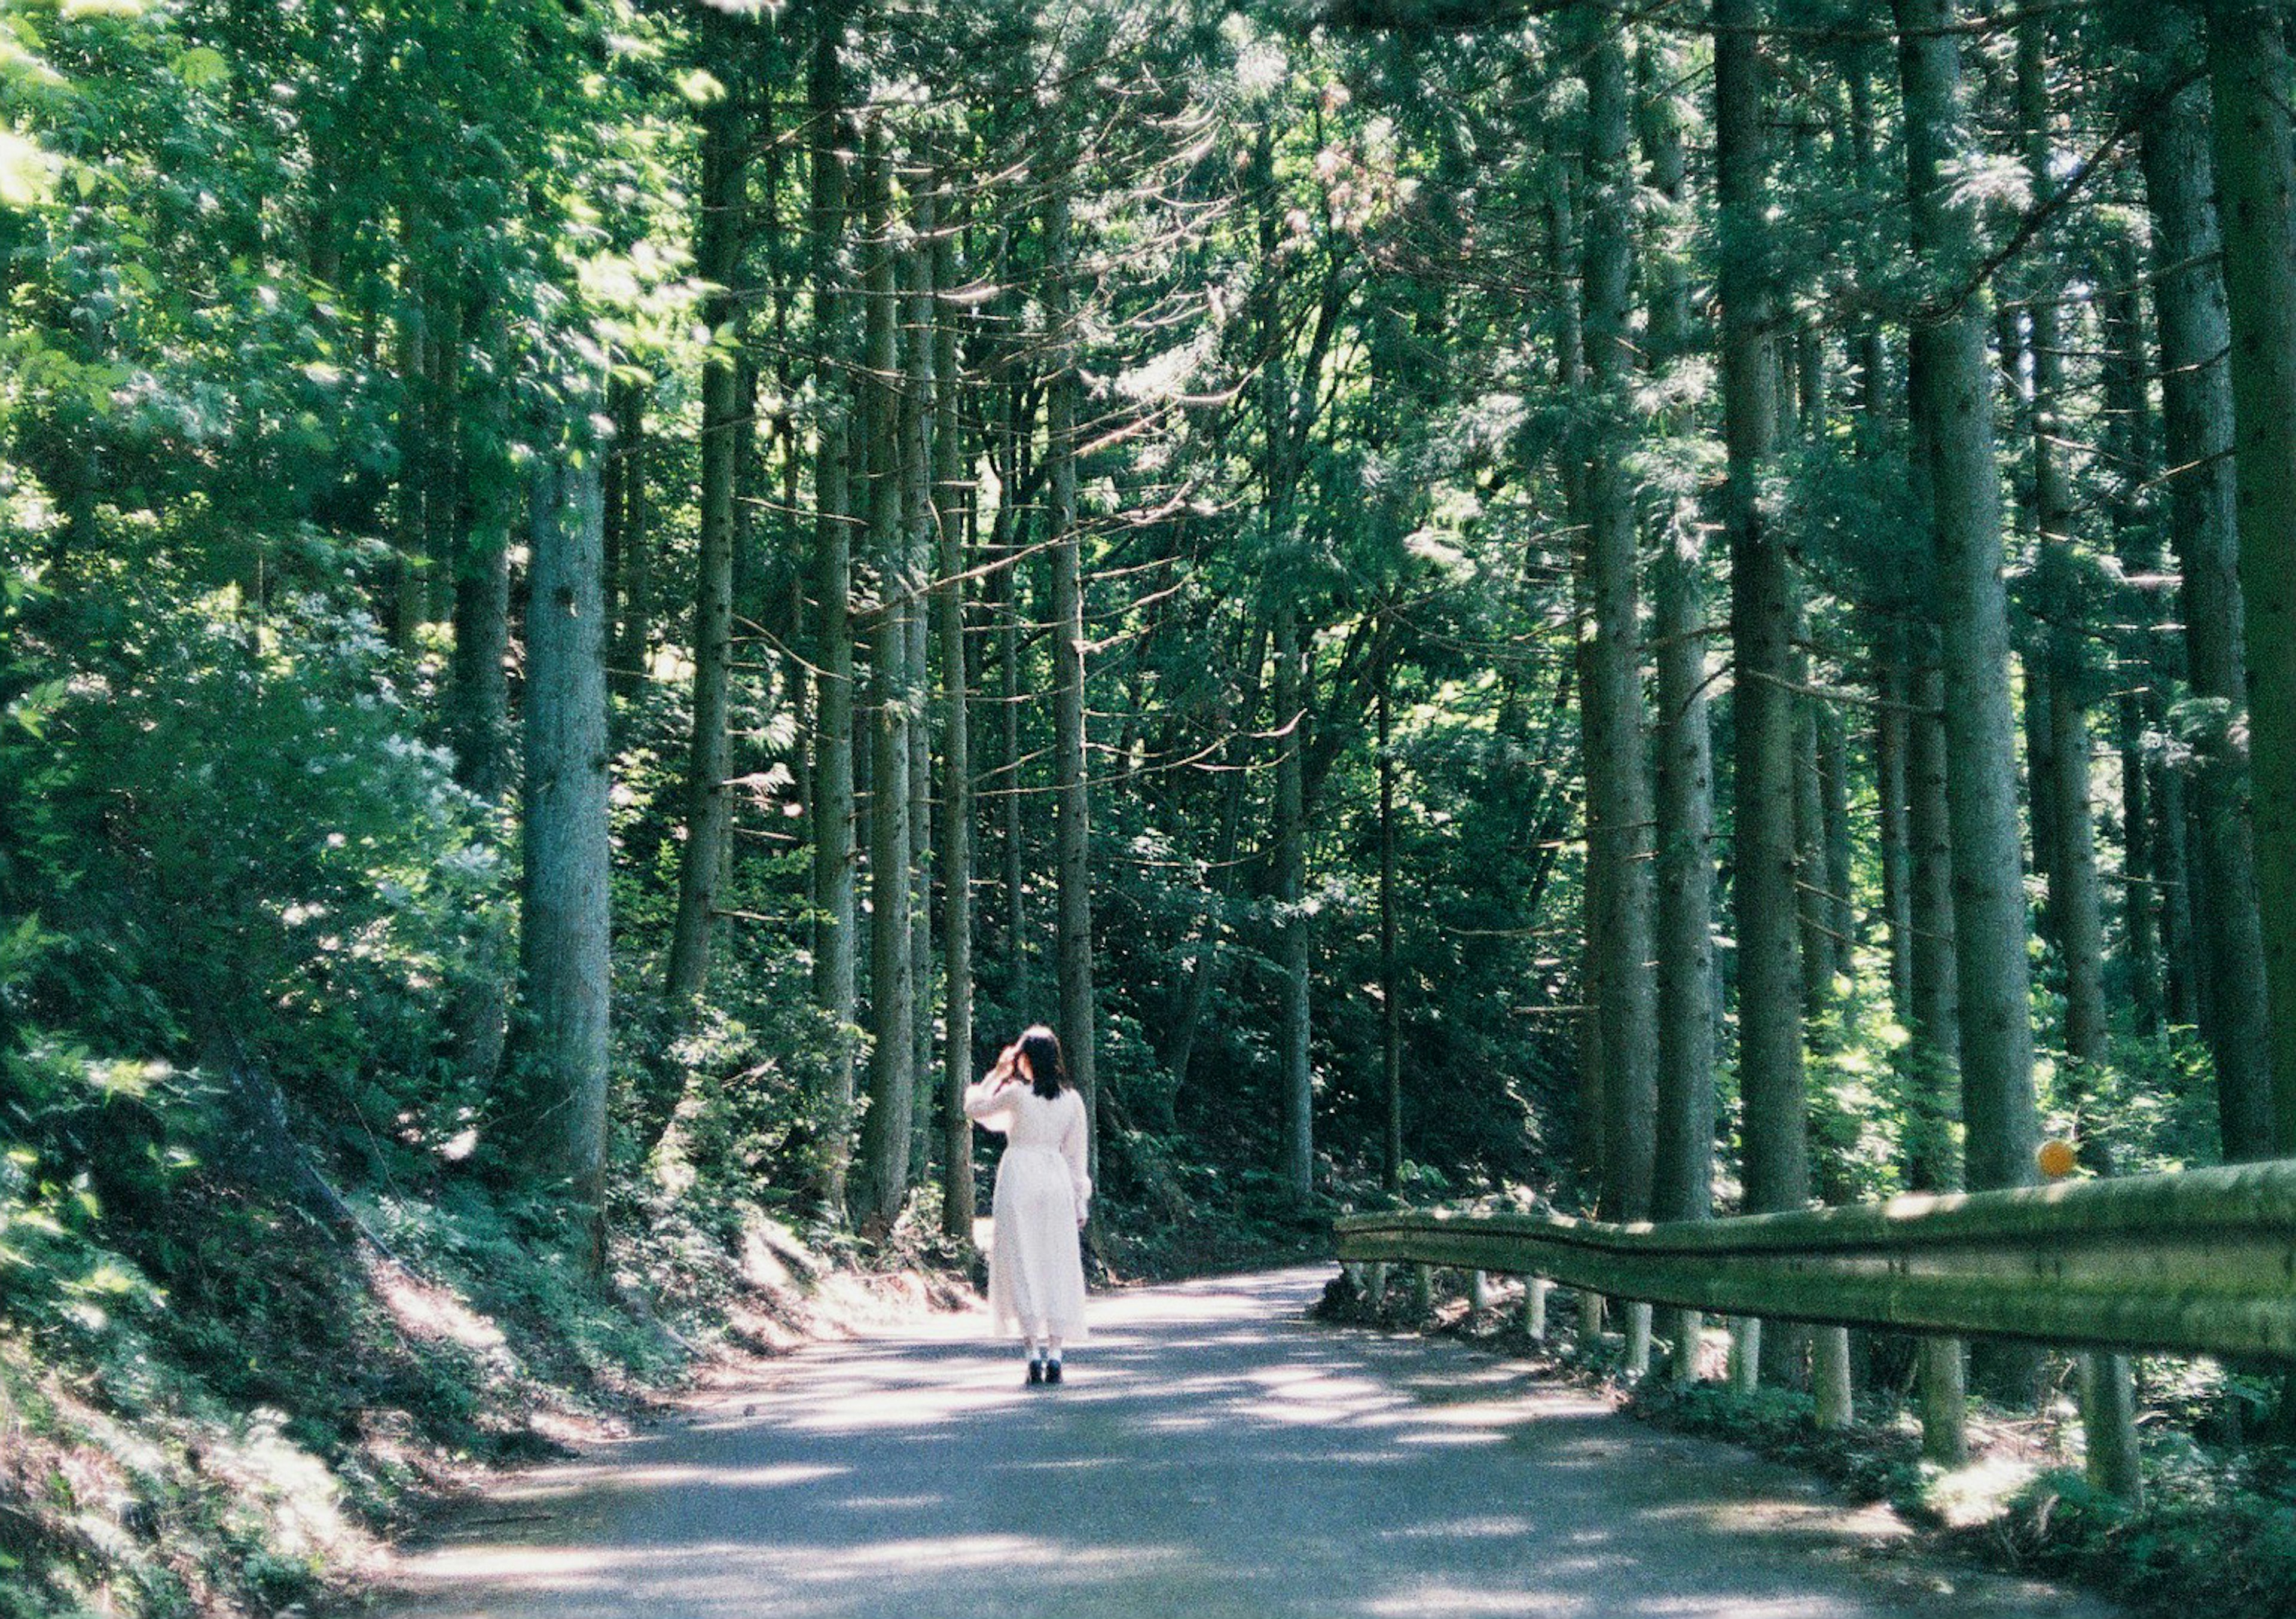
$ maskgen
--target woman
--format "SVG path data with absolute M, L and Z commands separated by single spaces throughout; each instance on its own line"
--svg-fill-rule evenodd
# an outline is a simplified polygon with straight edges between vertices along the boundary
M 997 1329 L 1019 1332 L 1029 1357 L 1029 1386 L 1060 1385 L 1063 1345 L 1085 1339 L 1085 1294 L 1078 1233 L 1086 1218 L 1092 1188 L 1086 1171 L 1086 1124 L 1081 1096 L 1071 1085 L 1057 1037 L 1048 1026 L 1032 1026 L 1002 1052 L 988 1075 L 966 1091 L 964 1110 L 976 1123 L 1007 1137 L 993 1198 L 994 1234 L 989 1263 L 988 1299 Z

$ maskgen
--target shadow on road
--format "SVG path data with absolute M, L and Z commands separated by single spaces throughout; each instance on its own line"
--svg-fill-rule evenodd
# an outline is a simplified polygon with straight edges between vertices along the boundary
M 1614 1418 L 1596 1401 L 1448 1345 L 1312 1328 L 1300 1316 L 1328 1275 L 1320 1269 L 1211 1280 L 1095 1300 L 1094 1343 L 1072 1353 L 1067 1386 L 1026 1390 L 1017 1353 L 982 1339 L 983 1317 L 936 1321 L 904 1336 L 811 1349 L 772 1368 L 758 1384 L 696 1402 L 689 1423 L 537 1472 L 499 1491 L 398 1570 L 406 1619 L 911 1619 L 945 1615 L 1530 1615 L 1617 1619 L 1829 1619 L 1919 1614 L 2098 1615 L 2110 1610 L 1956 1570 L 1917 1569 L 1880 1551 L 1901 1533 L 1882 1517 L 1828 1503 L 1808 1484 L 1728 1448 L 1650 1432 Z

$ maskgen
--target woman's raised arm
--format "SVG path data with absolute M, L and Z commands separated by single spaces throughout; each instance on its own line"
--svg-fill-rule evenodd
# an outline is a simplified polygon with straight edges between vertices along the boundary
M 985 1127 L 1002 1133 L 1009 1132 L 1012 1124 L 1016 1090 L 1009 1076 L 992 1071 L 990 1075 L 967 1088 L 962 1103 L 967 1116 Z

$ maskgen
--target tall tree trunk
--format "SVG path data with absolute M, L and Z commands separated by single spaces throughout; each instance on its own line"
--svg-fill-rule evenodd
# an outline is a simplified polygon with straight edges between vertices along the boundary
M 1395 763 L 1392 751 L 1391 707 L 1392 663 L 1382 656 L 1376 697 L 1376 733 L 1379 780 L 1379 938 L 1382 1002 L 1382 1064 L 1384 1100 L 1382 1164 L 1383 1187 L 1391 1193 L 1399 1191 L 1404 1157 L 1400 992 L 1397 944 L 1395 805 Z M 1383 615 L 1381 634 L 1390 636 L 1393 629 Z
M 1088 1172 L 1096 1182 L 1103 1119 L 1096 1080 L 1096 1022 L 1090 861 L 1090 807 L 1082 538 L 1078 523 L 1076 457 L 1081 381 L 1070 347 L 1075 340 L 1071 320 L 1069 202 L 1064 192 L 1054 193 L 1046 243 L 1052 278 L 1056 372 L 1048 384 L 1046 450 L 1051 460 L 1049 523 L 1053 578 L 1052 646 L 1055 699 L 1054 767 L 1057 785 L 1055 834 L 1058 986 L 1062 1043 L 1089 1121 Z
M 390 625 L 392 645 L 404 651 L 414 650 L 425 608 L 430 560 L 424 551 L 428 529 L 424 505 L 431 492 L 430 469 L 432 415 L 429 405 L 430 384 L 429 323 L 430 234 L 418 203 L 410 199 L 402 202 L 399 220 L 403 284 L 398 361 L 401 394 L 398 423 L 398 443 L 401 463 L 394 511 L 398 544 Z
M 1849 808 L 1849 746 L 1842 715 L 1832 703 L 1817 700 L 1817 767 L 1820 785 L 1823 869 L 1825 894 L 1824 919 L 1832 975 L 1845 981 L 1854 978 L 1857 925 L 1853 895 L 1852 843 Z
M 827 1081 L 831 1139 L 823 1156 L 821 1201 L 832 1214 L 845 1211 L 857 1056 L 849 1033 L 857 1013 L 854 689 L 851 500 L 852 404 L 835 364 L 846 351 L 848 317 L 838 250 L 847 220 L 844 98 L 839 54 L 843 20 L 838 6 L 822 6 L 808 82 L 810 158 L 809 220 L 817 396 L 812 630 L 815 670 L 811 895 L 815 918 L 811 997 L 831 1022 L 832 1048 Z
M 1802 692 L 1794 703 L 1794 836 L 1797 863 L 1797 906 L 1804 996 L 1802 1012 L 1807 1025 L 1806 1036 L 1815 1042 L 1816 1026 L 1833 999 L 1833 949 L 1826 929 L 1827 904 L 1825 881 L 1824 789 L 1819 762 L 1818 699 Z M 1808 658 L 1798 647 L 1793 662 L 1794 683 L 1806 687 L 1814 683 Z M 1806 614 L 1797 614 L 1796 642 L 1807 642 L 1808 631 Z
M 2034 588 L 2045 622 L 2038 650 L 2049 673 L 2042 722 L 2047 730 L 2048 793 L 2035 799 L 2034 812 L 2052 814 L 2047 900 L 2064 980 L 2066 1074 L 2061 1076 L 2068 1099 L 2077 1106 L 2106 1062 L 2103 919 L 2092 807 L 2093 746 L 2088 709 L 2095 680 L 2089 672 L 2080 582 L 2070 546 L 2079 513 L 2060 446 L 2067 442 L 2060 309 L 2062 280 L 2046 254 L 2032 270 L 2029 315 L 2032 512 L 2037 548 Z M 2049 19 L 2033 12 L 2018 22 L 2016 63 L 2017 96 L 2028 169 L 2038 195 L 2051 183 L 2054 155 L 2050 134 Z
M 1991 390 L 1980 291 L 1915 330 L 1914 407 L 1927 418 L 1936 542 L 1953 869 L 1962 1074 L 1970 1185 L 1980 1189 L 2030 1184 L 2038 1127 L 2033 1090 L 2026 914 L 2016 794 L 2015 723 L 2010 702 L 2007 613 Z M 1973 259 L 1973 221 L 1948 181 L 1960 117 L 1959 37 L 1951 0 L 1892 0 L 1899 28 L 1915 251 L 1935 290 L 1952 285 Z
M 2271 1157 L 2276 1149 L 2272 1096 L 2274 1057 L 2249 772 L 2239 735 L 2248 700 L 2241 570 L 2244 536 L 2236 506 L 2233 380 L 2224 359 L 2232 345 L 2221 240 L 2214 205 L 2206 86 L 2194 86 L 2161 108 L 2141 131 L 2141 151 L 2153 236 L 2153 299 L 2160 336 L 2164 436 L 2169 474 L 2170 533 L 2179 570 L 2186 677 L 2207 717 L 2193 733 L 2194 761 L 2185 793 L 2199 854 L 2200 903 L 2189 905 L 2196 950 L 2209 982 L 2204 1029 L 2215 1060 L 2224 1157 L 2230 1162 Z
M 593 1268 L 602 1263 L 610 1026 L 608 767 L 605 637 L 603 608 L 603 501 L 594 461 L 576 467 L 559 461 L 539 470 L 533 505 L 527 601 L 521 969 L 528 1042 L 519 1106 L 506 1122 L 515 1158 L 537 1178 L 562 1179 L 583 1224 Z
M 930 1126 L 934 1043 L 932 947 L 932 730 L 931 722 L 930 603 L 925 594 L 938 546 L 932 439 L 936 414 L 931 269 L 932 200 L 929 192 L 913 204 L 920 239 L 904 254 L 906 383 L 902 402 L 902 499 L 911 586 L 903 601 L 906 680 L 911 707 L 908 784 L 911 882 L 912 1075 L 923 1100 L 914 1109 L 911 1177 L 920 1184 L 930 1176 L 933 1133 Z
M 1709 616 L 1703 523 L 1693 501 L 1675 498 L 1660 505 L 1650 577 L 1655 670 L 1654 924 L 1656 1065 L 1652 1216 L 1660 1221 L 1704 1220 L 1711 1214 L 1716 1121 L 1713 794 L 1708 687 Z M 1679 238 L 1688 225 L 1683 102 L 1672 85 L 1680 69 L 1646 36 L 1636 62 L 1640 138 L 1655 209 L 1646 339 L 1651 365 L 1662 373 L 1679 360 L 1690 342 L 1690 280 Z M 1656 1329 L 1672 1345 L 1670 1374 L 1678 1382 L 1695 1378 L 1702 1322 L 1697 1310 L 1666 1311 Z
M 665 996 L 676 1018 L 706 987 L 711 928 L 730 832 L 728 724 L 737 466 L 750 406 L 742 395 L 736 354 L 713 351 L 705 359 L 701 378 L 699 538 L 693 629 L 693 719 L 677 904 L 666 971 Z M 750 119 L 738 97 L 729 92 L 702 109 L 696 271 L 706 285 L 701 319 L 711 333 L 725 333 L 739 325 L 742 305 L 736 286 L 747 210 Z M 704 12 L 703 37 L 729 52 L 739 48 L 730 18 L 714 10 Z
M 1795 886 L 1792 666 L 1795 593 L 1784 537 L 1771 527 L 1760 492 L 1776 445 L 1778 390 L 1771 329 L 1777 307 L 1766 215 L 1770 204 L 1758 37 L 1766 9 L 1759 0 L 1717 0 L 1713 7 L 1722 388 L 1727 470 L 1724 502 L 1732 569 L 1730 626 L 1734 650 L 1735 883 L 1744 1208 L 1748 1213 L 1802 1208 L 1811 1194 L 1800 1021 L 1779 1010 L 1802 1002 Z M 1791 1351 L 1764 1345 L 1767 1369 L 1790 1373 Z
M 646 677 L 652 635 L 653 559 L 649 530 L 645 413 L 649 390 L 643 385 L 631 385 L 620 398 L 620 410 L 614 414 L 616 431 L 614 455 L 619 468 L 617 492 L 620 497 L 616 585 L 620 604 L 613 642 L 611 678 L 614 691 L 627 697 L 637 693 Z
M 2110 287 L 2098 293 L 2104 353 L 2102 394 L 2106 422 L 2103 443 L 2108 481 L 2105 505 L 2122 574 L 2130 577 L 2157 573 L 2161 552 L 2141 508 L 2140 493 L 2161 471 L 2153 453 L 2146 338 L 2140 309 L 2141 255 L 2133 232 L 2114 241 L 2108 256 Z M 2158 610 L 2148 610 L 2144 629 L 2121 637 L 2120 659 L 2144 684 L 2122 691 L 2114 698 L 2114 745 L 2118 757 L 2121 814 L 2118 825 L 2122 874 L 2123 983 L 2136 1034 L 2156 1036 L 2162 1026 L 2157 901 L 2151 863 L 2150 782 L 2146 768 L 2144 702 L 2158 689 L 2169 666 L 2156 647 Z
M 866 135 L 861 182 L 869 256 L 865 291 L 865 414 L 868 424 L 868 532 L 880 577 L 871 640 L 871 751 L 869 817 L 871 928 L 869 1106 L 863 1118 L 860 1174 L 853 1203 L 856 1221 L 887 1228 L 898 1218 L 907 1189 L 914 1106 L 914 980 L 911 973 L 910 701 L 906 602 L 914 583 L 903 503 L 898 300 L 895 249 L 890 237 L 890 165 L 882 124 L 873 124 Z
M 1903 1026 L 1911 1027 L 1913 939 L 1907 759 L 1911 690 L 1905 626 L 1893 617 L 1877 621 L 1873 637 L 1874 684 L 1878 699 L 1873 726 L 1883 916 L 1888 937 L 1890 1002 L 1893 1017 Z
M 2033 1085 L 2027 912 L 2017 799 L 2015 720 L 2009 691 L 2009 635 L 1990 369 L 1986 356 L 1984 294 L 1981 290 L 1925 318 L 1913 331 L 1912 406 L 1926 423 L 1931 502 L 1935 531 L 1959 996 L 1960 1057 L 1968 1182 L 1978 1190 L 2030 1184 L 2039 1126 Z M 1933 298 L 1957 290 L 1976 259 L 1976 222 L 1951 184 L 1961 110 L 1958 20 L 1951 0 L 1892 0 L 1898 26 L 1914 250 Z M 1997 1356 L 1992 1380 L 2005 1399 L 2030 1398 L 2038 1377 L 2038 1359 L 2015 1348 Z
M 1605 849 L 1595 975 L 1603 1057 L 1604 1214 L 1610 1220 L 1645 1220 L 1651 1206 L 1657 1061 L 1656 1007 L 1649 962 L 1652 934 L 1651 791 L 1646 771 L 1636 519 L 1628 466 L 1627 393 L 1635 370 L 1628 328 L 1631 295 L 1633 181 L 1628 161 L 1631 114 L 1622 20 L 1607 9 L 1587 12 L 1582 71 L 1587 96 L 1587 206 L 1582 212 L 1584 342 L 1597 415 L 1581 458 L 1587 525 L 1585 565 L 1594 621 L 1583 700 L 1590 719 L 1587 755 L 1590 840 Z
M 1587 805 L 1581 895 L 1583 949 L 1579 977 L 1582 1009 L 1577 1019 L 1578 1086 L 1573 1133 L 1576 1166 L 1589 1198 L 1599 1199 L 1606 1181 L 1603 1026 L 1600 964 L 1605 958 L 1601 936 L 1607 912 L 1607 845 L 1592 836 L 1593 810 Z M 1578 238 L 1574 175 L 1568 157 L 1557 152 L 1549 199 L 1549 255 L 1558 283 L 1555 384 L 1561 397 L 1575 397 L 1587 386 L 1582 302 L 1583 277 L 1569 274 L 1570 246 Z M 1594 642 L 1582 627 L 1592 618 L 1589 571 L 1580 564 L 1572 572 L 1574 620 L 1580 627 L 1574 647 L 1573 671 L 1581 692 L 1586 689 Z M 1587 495 L 1583 464 L 1567 446 L 1559 471 L 1574 527 L 1584 527 Z M 1583 701 L 1578 705 L 1582 761 L 1600 751 L 1603 707 Z M 1589 1294 L 1587 1332 L 1599 1331 L 1602 1300 Z
M 1001 532 L 1004 543 L 994 548 L 1004 562 L 997 631 L 1002 881 L 1000 885 L 1008 956 L 1008 997 L 1013 1005 L 1029 1005 L 1032 998 L 1027 883 L 1029 868 L 1021 707 L 1023 688 L 1021 620 L 1024 603 L 1020 558 L 1027 544 L 1011 504 L 1018 481 L 1017 476 L 1005 481 L 992 533 Z M 1019 408 L 1008 389 L 1008 424 Z M 1017 474 L 1017 454 L 1010 463 Z
M 1275 845 L 1281 993 L 1278 1026 L 1284 1182 L 1292 1196 L 1304 1201 L 1313 1194 L 1313 1090 L 1309 1059 L 1311 937 L 1304 909 L 1306 862 L 1302 651 L 1297 609 L 1288 595 L 1276 607 L 1274 634 L 1275 722 L 1283 733 L 1276 765 Z
M 1910 631 L 1906 756 L 1910 1037 L 1902 1063 L 1909 1082 L 1907 1182 L 1916 1191 L 1958 1190 L 1962 1177 L 1954 1127 L 1958 1119 L 1959 1016 L 1946 739 L 1942 709 L 1944 687 L 1933 626 L 1923 625 Z M 1941 1465 L 1958 1465 L 1968 1457 L 1965 1354 L 1960 1339 L 1924 1337 L 1918 1348 L 1924 1454 Z
M 2274 1150 L 2296 1154 L 2296 594 L 2290 587 L 2296 576 L 2296 222 L 2291 218 L 2292 175 L 2286 45 L 2276 8 L 2228 0 L 2208 14 L 2208 56 L 2215 108 L 2215 151 L 2229 320 L 2239 562 L 2250 718 L 2255 860 L 2268 1001 Z
M 940 576 L 933 599 L 937 636 L 940 644 L 945 804 L 941 846 L 945 912 L 946 991 L 943 1106 L 944 1231 L 962 1242 L 971 1242 L 975 1210 L 971 1124 L 961 1101 L 972 1070 L 972 792 L 970 733 L 971 665 L 966 630 L 964 502 L 969 488 L 958 407 L 957 324 L 946 300 L 959 286 L 954 221 L 939 214 L 932 253 L 934 370 L 937 381 L 933 504 L 938 526 L 937 567 Z

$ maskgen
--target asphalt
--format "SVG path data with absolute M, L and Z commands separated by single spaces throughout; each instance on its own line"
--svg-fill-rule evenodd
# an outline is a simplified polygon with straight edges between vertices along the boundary
M 1885 1512 L 1843 1504 L 1800 1476 L 1726 1445 L 1656 1432 L 1613 1414 L 1595 1397 L 1456 1345 L 1318 1326 L 1302 1318 L 1330 1271 L 1299 1270 L 1198 1281 L 1095 1298 L 1093 1344 L 1071 1353 L 1064 1387 L 1026 1389 L 1017 1353 L 986 1337 L 982 1316 L 940 1317 L 866 1340 L 816 1345 L 698 1396 L 668 1425 L 503 1483 L 388 1569 L 379 1611 L 403 1619 L 1005 1619 L 1537 1616 L 1540 1619 L 1937 1619 L 1945 1615 L 2101 1619 L 2117 1609 L 1924 1555 Z

